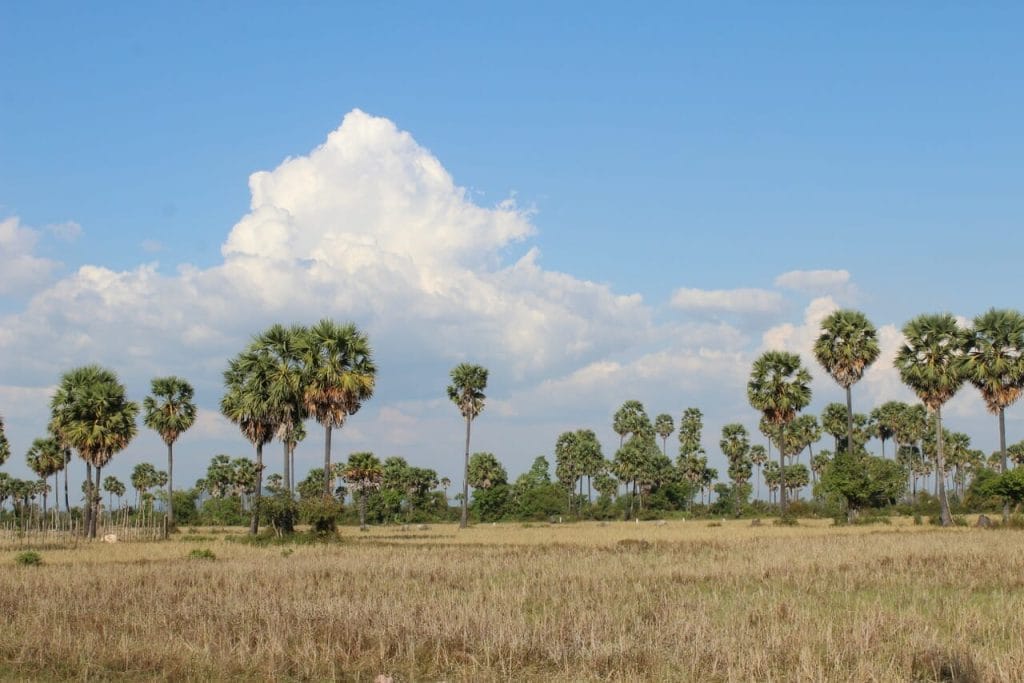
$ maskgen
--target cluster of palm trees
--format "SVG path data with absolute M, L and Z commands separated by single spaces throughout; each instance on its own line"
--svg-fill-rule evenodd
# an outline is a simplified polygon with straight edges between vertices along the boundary
M 274 325 L 256 336 L 244 350 L 231 360 L 224 374 L 225 392 L 220 404 L 223 415 L 239 427 L 242 434 L 256 449 L 256 482 L 254 488 L 250 532 L 256 534 L 259 527 L 259 505 L 263 483 L 263 447 L 276 438 L 283 444 L 283 489 L 289 493 L 294 491 L 294 452 L 303 422 L 311 417 L 325 428 L 324 455 L 324 499 L 332 498 L 333 471 L 331 464 L 331 444 L 332 430 L 339 428 L 372 396 L 375 384 L 376 369 L 367 337 L 353 324 L 339 324 L 325 318 L 311 327 Z

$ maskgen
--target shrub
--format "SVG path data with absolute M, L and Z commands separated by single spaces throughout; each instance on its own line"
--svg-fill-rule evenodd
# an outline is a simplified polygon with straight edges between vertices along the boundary
M 15 562 L 20 565 L 25 566 L 37 566 L 42 564 L 42 557 L 38 552 L 32 551 L 25 551 L 15 556 Z
M 337 522 L 341 515 L 343 510 L 342 504 L 334 499 L 312 498 L 301 501 L 300 509 L 300 516 L 303 522 L 310 525 L 312 533 L 319 535 L 332 535 L 336 533 Z
M 799 523 L 797 518 L 791 514 L 788 513 L 774 520 L 773 524 L 779 526 L 798 526 Z
M 192 550 L 189 554 L 188 558 L 195 560 L 215 560 L 216 558 L 215 554 L 210 549 L 197 549 Z

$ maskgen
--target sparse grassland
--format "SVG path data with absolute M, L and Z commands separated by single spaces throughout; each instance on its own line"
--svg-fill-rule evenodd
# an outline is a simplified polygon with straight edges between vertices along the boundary
M 835 528 L 821 521 L 788 528 L 729 521 L 713 527 L 706 522 L 478 526 L 461 532 L 451 525 L 424 530 L 375 529 L 366 534 L 346 527 L 339 543 L 260 547 L 226 541 L 224 531 L 208 530 L 166 542 L 107 545 L 98 543 L 41 551 L 41 566 L 21 566 L 13 560 L 20 548 L 3 548 L 4 568 L 0 575 L 0 678 L 371 680 L 383 672 L 398 681 L 452 680 L 867 681 L 943 680 L 1024 681 L 1024 532 L 917 526 L 899 519 L 893 525 Z M 213 555 L 206 562 L 190 559 L 196 548 Z

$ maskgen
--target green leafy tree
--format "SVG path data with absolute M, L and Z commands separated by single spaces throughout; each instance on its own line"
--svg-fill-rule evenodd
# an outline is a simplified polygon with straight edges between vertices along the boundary
M 953 397 L 965 381 L 964 364 L 964 351 L 969 339 L 968 332 L 959 327 L 954 317 L 949 314 L 921 315 L 908 322 L 903 329 L 905 343 L 898 351 L 894 363 L 903 381 L 936 416 L 936 472 L 943 527 L 952 524 L 944 483 L 945 467 L 942 438 L 941 407 Z
M 821 332 L 814 345 L 813 352 L 819 363 L 846 392 L 848 450 L 852 457 L 855 452 L 852 398 L 852 386 L 862 378 L 865 371 L 878 358 L 880 351 L 877 339 L 877 330 L 864 314 L 858 311 L 845 309 L 835 311 L 822 321 Z
M 866 455 L 852 456 L 845 450 L 836 455 L 825 468 L 822 474 L 821 486 L 825 492 L 839 496 L 846 501 L 848 521 L 852 521 L 861 510 L 867 507 L 882 507 L 896 502 L 903 494 L 906 488 L 907 473 L 898 462 L 880 457 Z
M 196 407 L 194 401 L 194 388 L 186 381 L 178 377 L 171 376 L 155 378 L 151 383 L 151 394 L 143 400 L 144 424 L 158 433 L 167 447 L 168 465 L 168 481 L 166 514 L 168 525 L 174 527 L 173 496 L 173 446 L 177 439 L 194 424 L 196 417 Z
M 450 372 L 451 383 L 447 388 L 447 396 L 458 408 L 466 424 L 463 492 L 460 528 L 466 528 L 468 524 L 468 513 L 470 454 L 471 423 L 483 410 L 486 397 L 484 393 L 488 378 L 488 370 L 480 365 L 461 363 Z
M 0 415 L 0 465 L 4 464 L 10 456 L 10 445 L 5 433 L 5 429 L 3 417 L 4 416 Z
M 115 454 L 126 448 L 137 432 L 136 420 L 139 410 L 139 405 L 128 400 L 124 386 L 113 372 L 95 365 L 77 368 L 65 373 L 51 402 L 52 418 L 51 423 L 64 441 L 76 450 L 87 464 L 95 469 L 95 480 L 90 485 L 90 515 L 87 526 L 89 535 L 95 538 L 100 499 L 101 471 Z M 87 467 L 87 478 L 91 471 Z
M 348 417 L 355 414 L 364 402 L 371 398 L 374 390 L 377 370 L 367 336 L 351 323 L 339 324 L 326 318 L 304 332 L 299 341 L 305 373 L 303 398 L 308 413 L 325 429 L 324 458 L 324 471 L 331 471 L 331 450 L 332 430 L 343 426 Z M 332 496 L 330 478 L 324 478 L 324 498 Z
M 642 403 L 636 400 L 626 400 L 613 417 L 613 429 L 620 437 L 620 448 L 624 444 L 626 436 L 636 434 L 645 429 L 650 428 L 650 421 Z
M 800 410 L 809 404 L 811 397 L 811 375 L 803 366 L 797 354 L 781 351 L 767 351 L 755 361 L 747 387 L 748 399 L 752 407 L 761 412 L 768 423 L 780 429 L 782 443 L 785 443 L 786 426 L 793 421 Z M 784 515 L 787 511 L 786 466 L 784 453 L 780 450 L 780 507 Z
M 1002 470 L 1007 471 L 1007 451 L 1005 421 L 1005 410 L 1019 399 L 1024 388 L 1024 315 L 1016 311 L 992 309 L 974 319 L 974 326 L 969 336 L 963 366 L 965 376 L 980 392 L 989 411 L 998 417 L 1000 451 L 1002 455 Z M 1003 508 L 1004 522 L 1009 520 L 1009 502 Z

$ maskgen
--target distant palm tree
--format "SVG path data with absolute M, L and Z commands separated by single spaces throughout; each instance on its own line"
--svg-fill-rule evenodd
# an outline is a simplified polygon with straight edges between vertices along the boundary
M 5 433 L 3 416 L 0 414 L 0 465 L 3 465 L 10 456 L 10 445 Z
M 837 310 L 822 321 L 821 332 L 814 345 L 813 351 L 816 358 L 821 365 L 846 392 L 848 452 L 850 456 L 854 456 L 852 385 L 859 381 L 867 369 L 878 357 L 880 352 L 876 329 L 862 312 L 851 310 Z
M 197 411 L 193 399 L 195 390 L 186 380 L 174 376 L 154 378 L 151 383 L 151 395 L 146 397 L 143 402 L 144 424 L 158 433 L 167 447 L 168 467 L 168 479 L 166 516 L 168 528 L 174 527 L 173 495 L 173 446 L 177 439 L 194 424 Z
M 373 396 L 377 369 L 372 357 L 372 352 L 367 336 L 352 323 L 340 324 L 328 319 L 324 319 L 307 330 L 300 340 L 305 371 L 304 401 L 309 414 L 325 429 L 324 458 L 324 473 L 331 472 L 331 444 L 332 430 L 343 426 L 347 418 L 357 412 L 363 403 Z M 325 475 L 324 498 L 331 497 L 331 477 Z
M 447 388 L 447 394 L 450 400 L 455 403 L 466 423 L 464 474 L 460 528 L 468 528 L 468 497 L 471 423 L 483 410 L 486 397 L 484 393 L 488 378 L 488 370 L 480 365 L 461 363 L 451 370 L 450 376 L 452 382 Z
M 671 415 L 662 413 L 655 418 L 654 426 L 654 430 L 663 441 L 663 454 L 667 456 L 667 439 L 675 430 L 673 419 Z
M 759 444 L 751 446 L 749 453 L 750 460 L 756 468 L 756 484 L 755 491 L 759 493 L 760 481 L 761 468 L 768 462 L 769 457 L 766 448 Z
M 1007 450 L 1005 424 L 1005 409 L 1018 400 L 1024 388 L 1024 315 L 1016 311 L 992 309 L 975 318 L 964 361 L 964 371 L 968 380 L 980 391 L 989 411 L 998 416 L 1001 459 L 1001 469 L 1007 471 Z M 1010 506 L 1008 500 L 1004 503 L 1003 516 L 1004 522 L 1009 520 Z
M 908 322 L 903 329 L 905 343 L 898 351 L 894 364 L 904 382 L 936 416 L 936 457 L 935 468 L 942 526 L 953 524 L 944 483 L 945 473 L 941 411 L 942 406 L 955 395 L 966 379 L 964 371 L 964 352 L 969 339 L 969 332 L 959 327 L 954 317 L 949 314 L 921 315 Z
M 139 410 L 138 404 L 127 400 L 125 388 L 113 372 L 95 365 L 77 368 L 65 373 L 51 402 L 53 417 L 51 421 L 62 439 L 77 451 L 86 463 L 95 469 L 95 482 L 89 481 L 90 501 L 88 535 L 95 538 L 100 502 L 101 470 L 115 454 L 126 448 L 137 432 L 136 420 Z
M 811 375 L 803 366 L 797 354 L 781 351 L 768 351 L 755 360 L 747 387 L 748 399 L 752 407 L 762 412 L 766 420 L 780 429 L 780 507 L 784 515 L 787 509 L 785 474 L 785 436 L 786 426 L 796 417 L 797 413 L 809 404 L 811 397 Z
M 341 475 L 354 496 L 358 496 L 360 530 L 366 530 L 366 503 L 369 492 L 380 489 L 384 476 L 380 461 L 371 453 L 367 452 L 351 453 L 347 464 L 343 467 Z
M 126 491 L 125 485 L 118 479 L 114 476 L 108 476 L 104 478 L 103 485 L 103 490 L 107 492 L 109 496 L 109 509 L 113 511 L 112 497 L 116 495 L 119 499 L 119 505 L 120 503 L 120 499 Z
M 44 480 L 52 475 L 55 479 L 53 488 L 55 499 L 57 501 L 57 485 L 56 474 L 64 468 L 64 453 L 56 439 L 50 438 L 37 438 L 33 442 L 26 456 L 26 460 L 29 467 L 39 478 Z M 43 513 L 46 514 L 46 504 L 47 498 L 46 491 L 43 491 Z
M 895 439 L 899 424 L 907 405 L 898 401 L 889 401 L 872 410 L 870 415 L 874 434 L 880 439 L 882 446 L 882 457 L 885 457 L 885 441 Z

